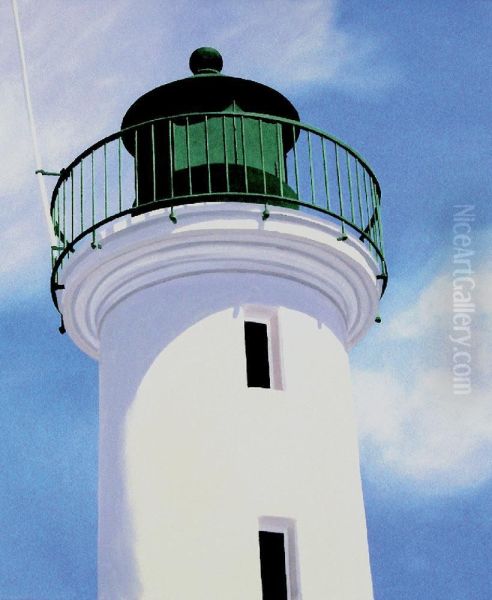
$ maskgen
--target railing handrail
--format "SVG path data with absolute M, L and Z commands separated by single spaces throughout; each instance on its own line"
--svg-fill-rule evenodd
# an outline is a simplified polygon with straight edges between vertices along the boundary
M 56 294 L 57 287 L 56 280 L 56 274 L 59 268 L 67 254 L 73 251 L 75 245 L 85 237 L 92 233 L 98 228 L 109 223 L 114 220 L 129 215 L 134 215 L 137 211 L 139 214 L 164 208 L 169 206 L 169 200 L 165 200 L 143 205 L 138 208 L 129 208 L 108 217 L 89 227 L 78 235 L 71 243 L 66 246 L 56 259 L 53 264 L 51 280 L 51 294 L 54 305 L 58 308 L 58 300 Z M 368 241 L 374 249 L 382 263 L 385 263 L 384 255 L 381 250 L 370 237 L 366 232 L 347 219 L 332 211 L 324 211 L 329 215 L 335 217 L 351 227 L 360 235 L 360 239 L 364 239 Z M 173 198 L 173 206 L 179 206 L 185 204 L 199 203 L 207 199 L 208 194 L 196 194 L 194 195 L 177 197 Z M 383 279 L 382 295 L 384 293 L 387 283 L 387 273 L 385 272 L 377 278 Z M 296 200 L 296 204 L 308 208 L 312 208 L 311 204 Z M 230 192 L 227 194 L 232 197 L 235 195 L 240 196 L 245 194 Z M 286 198 L 278 196 L 280 202 Z
M 160 122 L 171 121 L 178 119 L 210 116 L 250 118 L 272 123 L 279 123 L 292 126 L 315 134 L 325 139 L 330 141 L 350 153 L 363 166 L 374 181 L 377 187 L 378 198 L 381 200 L 381 191 L 379 183 L 372 168 L 360 154 L 347 144 L 333 135 L 313 126 L 297 121 L 280 117 L 258 113 L 253 113 L 229 111 L 211 112 L 199 112 L 178 114 L 171 116 L 161 117 L 136 124 L 112 133 L 91 145 L 81 153 L 66 167 L 60 170 L 60 176 L 57 181 L 53 190 L 50 207 L 52 213 L 57 196 L 58 191 L 64 180 L 68 178 L 70 173 L 78 166 L 83 159 L 88 157 L 93 152 L 107 144 L 137 129 Z
M 59 275 L 68 256 L 86 236 L 92 235 L 92 248 L 102 247 L 96 237 L 97 229 L 120 217 L 170 208 L 169 218 L 176 224 L 174 207 L 202 202 L 248 202 L 264 204 L 263 219 L 269 218 L 268 205 L 316 210 L 339 223 L 341 241 L 346 240 L 348 228 L 364 243 L 381 271 L 377 277 L 382 280 L 382 294 L 386 288 L 387 278 L 380 209 L 381 190 L 373 170 L 361 155 L 337 137 L 299 121 L 266 114 L 230 110 L 184 113 L 151 119 L 114 132 L 89 146 L 62 170 L 53 190 L 50 210 L 58 242 L 52 249 L 53 266 L 51 288 L 54 304 L 58 308 L 57 290 L 63 287 L 59 282 Z M 204 123 L 204 130 L 196 129 L 190 142 L 190 127 Z M 218 130 L 210 127 L 218 117 L 221 121 Z M 163 161 L 156 170 L 156 155 Z M 253 153 L 246 152 L 249 139 Z M 160 138 L 156 147 L 156 131 Z M 122 148 L 129 154 L 123 158 Z

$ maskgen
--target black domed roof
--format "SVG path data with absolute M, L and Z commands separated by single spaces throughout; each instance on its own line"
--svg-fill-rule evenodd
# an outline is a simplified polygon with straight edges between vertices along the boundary
M 270 87 L 254 81 L 223 75 L 219 72 L 222 67 L 222 58 L 218 52 L 211 48 L 199 48 L 190 56 L 190 66 L 195 76 L 162 85 L 140 97 L 129 109 L 123 118 L 122 129 L 154 119 L 182 114 L 193 113 L 221 112 L 234 107 L 242 111 L 269 115 L 299 121 L 299 115 L 292 103 L 283 95 Z

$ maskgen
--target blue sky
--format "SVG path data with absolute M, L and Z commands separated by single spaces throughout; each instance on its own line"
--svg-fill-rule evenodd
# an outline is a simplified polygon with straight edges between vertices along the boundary
M 355 398 L 359 422 L 362 470 L 376 600 L 490 600 L 492 585 L 492 389 L 489 365 L 492 322 L 491 260 L 486 251 L 491 229 L 490 195 L 492 166 L 490 137 L 492 88 L 490 74 L 492 3 L 488 1 L 387 1 L 277 0 L 197 3 L 189 0 L 134 3 L 126 0 L 99 3 L 94 0 L 47 0 L 42 4 L 19 0 L 35 112 L 45 169 L 59 169 L 92 142 L 119 128 L 123 113 L 139 95 L 163 82 L 187 75 L 187 60 L 193 48 L 212 44 L 223 53 L 226 73 L 255 79 L 277 87 L 295 103 L 303 121 L 330 132 L 356 148 L 374 168 L 382 185 L 385 238 L 391 280 L 381 306 L 382 321 L 352 353 Z M 97 407 L 97 365 L 57 332 L 58 319 L 49 297 L 49 243 L 41 211 L 23 99 L 13 20 L 8 2 L 0 7 L 3 46 L 0 88 L 0 194 L 3 205 L 0 239 L 3 252 L 0 273 L 1 434 L 0 451 L 0 599 L 91 600 L 96 597 Z M 471 327 L 472 395 L 459 397 L 452 394 L 452 289 L 454 204 L 472 204 L 475 215 L 471 235 L 475 309 Z

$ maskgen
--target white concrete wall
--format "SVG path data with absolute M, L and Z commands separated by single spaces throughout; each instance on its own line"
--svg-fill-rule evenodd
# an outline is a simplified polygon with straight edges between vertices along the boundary
M 166 209 L 118 220 L 97 231 L 103 249 L 94 250 L 82 241 L 62 272 L 64 288 L 57 292 L 68 334 L 80 348 L 100 361 L 99 582 L 99 600 L 261 600 L 258 521 L 278 523 L 274 518 L 295 519 L 302 600 L 371 600 L 372 592 L 346 349 L 354 345 L 369 329 L 376 313 L 381 287 L 376 263 L 356 235 L 340 242 L 338 225 L 298 210 L 270 207 L 270 217 L 263 222 L 261 204 L 220 203 L 177 207 L 178 224 L 170 223 Z M 258 309 L 277 312 L 281 371 L 275 378 L 282 389 L 247 389 L 243 328 L 244 308 L 250 319 Z M 293 583 L 293 600 L 299 599 Z
M 304 600 L 370 600 L 372 593 L 354 417 L 352 413 L 348 359 L 345 349 L 346 325 L 338 309 L 319 292 L 290 279 L 258 274 L 223 272 L 189 276 L 146 287 L 120 301 L 105 316 L 99 328 L 100 353 L 99 600 L 189 600 L 193 599 L 261 600 L 258 521 L 263 516 L 288 517 L 296 520 L 301 593 Z M 247 387 L 242 308 L 253 305 L 277 309 L 283 390 L 252 389 Z

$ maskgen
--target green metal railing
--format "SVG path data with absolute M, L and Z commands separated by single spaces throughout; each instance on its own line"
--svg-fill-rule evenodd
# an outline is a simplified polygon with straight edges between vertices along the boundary
M 387 271 L 384 257 L 379 185 L 370 167 L 356 152 L 339 140 L 319 130 L 295 121 L 258 114 L 234 112 L 181 115 L 154 120 L 114 133 L 85 150 L 60 175 L 52 194 L 51 215 L 58 244 L 53 249 L 52 296 L 57 306 L 56 290 L 64 287 L 60 283 L 64 265 L 79 244 L 87 240 L 95 250 L 102 248 L 97 232 L 101 226 L 124 215 L 133 215 L 166 207 L 170 209 L 169 217 L 175 224 L 180 214 L 175 208 L 189 203 L 235 201 L 263 204 L 263 219 L 269 217 L 268 206 L 281 206 L 302 211 L 315 210 L 338 227 L 340 243 L 347 239 L 349 233 L 363 242 L 379 266 L 383 293 L 387 282 Z

